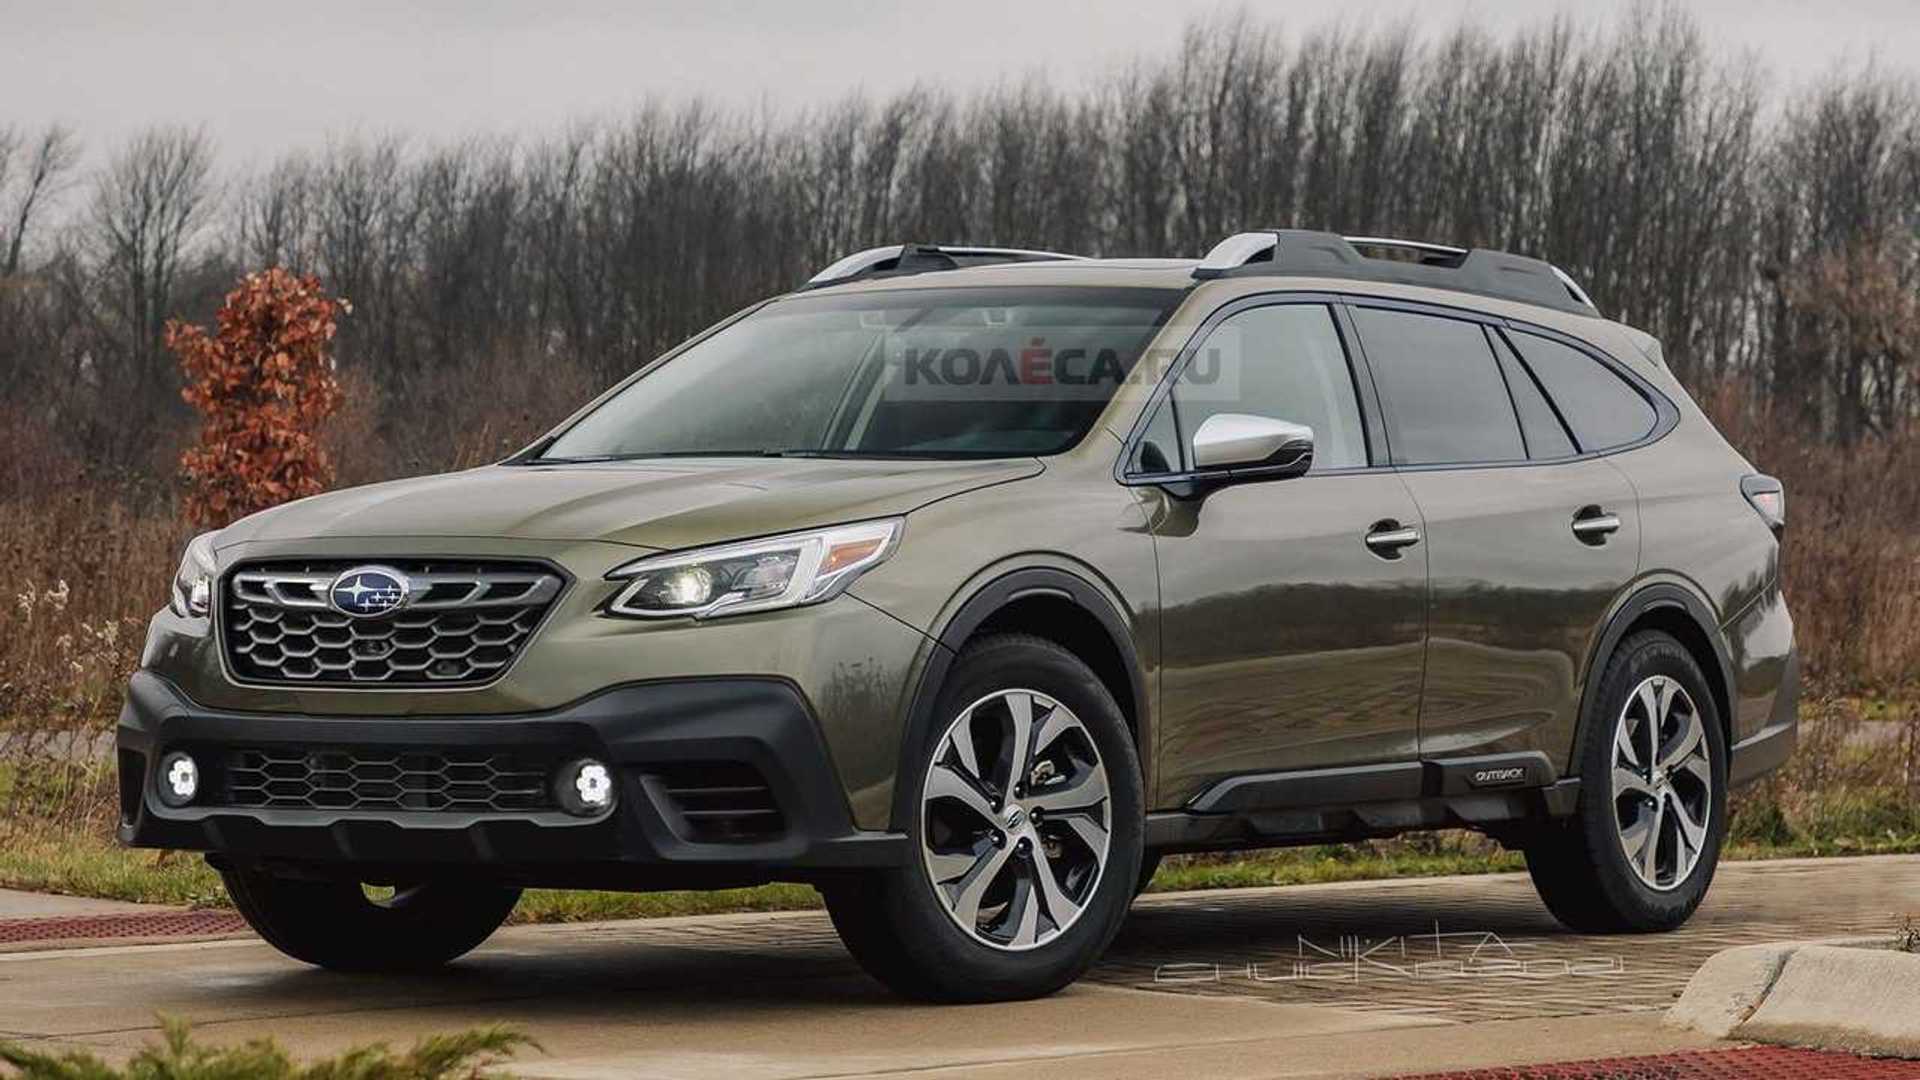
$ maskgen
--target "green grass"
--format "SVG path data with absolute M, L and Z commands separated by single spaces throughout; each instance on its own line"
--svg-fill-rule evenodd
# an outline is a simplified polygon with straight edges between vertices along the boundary
M 1525 869 L 1522 857 L 1464 833 L 1360 845 L 1325 845 L 1220 856 L 1171 857 L 1157 874 L 1151 891 L 1162 892 L 1488 873 Z M 97 838 L 17 829 L 0 846 L 0 887 L 91 897 L 197 907 L 229 906 L 218 876 L 196 854 L 125 850 Z M 529 890 L 513 917 L 516 922 L 546 923 L 760 911 L 806 910 L 819 906 L 818 895 L 807 885 L 777 884 L 724 890 L 641 893 Z M 1735 842 L 1727 850 L 1729 860 L 1920 852 L 1920 832 L 1871 835 L 1800 837 L 1777 843 Z
M 230 905 L 218 875 L 196 854 L 127 850 L 95 837 L 22 827 L 14 829 L 0 844 L 0 887 L 87 897 L 193 907 L 223 908 Z M 755 911 L 801 910 L 818 906 L 815 890 L 802 885 L 778 884 L 758 887 L 708 891 L 634 893 L 530 890 L 514 914 L 515 922 L 560 922 Z

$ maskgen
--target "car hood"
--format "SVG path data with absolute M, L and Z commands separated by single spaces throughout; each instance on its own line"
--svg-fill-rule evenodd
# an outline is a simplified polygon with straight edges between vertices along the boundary
M 560 465 L 501 465 L 358 487 L 307 498 L 248 517 L 221 531 L 217 547 L 252 541 L 292 541 L 328 537 L 458 536 L 515 539 L 612 542 L 660 551 L 904 513 L 955 494 L 1036 475 L 1044 469 L 1037 459 L 929 462 L 710 458 Z

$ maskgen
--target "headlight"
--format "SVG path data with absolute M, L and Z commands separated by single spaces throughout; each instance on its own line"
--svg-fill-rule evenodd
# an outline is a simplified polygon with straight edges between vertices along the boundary
M 187 546 L 172 583 L 169 607 L 181 617 L 206 617 L 210 611 L 213 579 L 216 569 L 216 557 L 212 545 L 213 531 L 195 537 Z
M 861 574 L 889 557 L 903 527 L 899 519 L 888 519 L 647 558 L 618 567 L 607 577 L 630 582 L 608 605 L 609 613 L 650 618 L 685 616 L 700 618 L 769 610 L 819 602 L 836 596 Z

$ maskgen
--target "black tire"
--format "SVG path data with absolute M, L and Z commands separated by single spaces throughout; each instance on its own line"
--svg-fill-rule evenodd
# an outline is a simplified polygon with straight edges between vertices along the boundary
M 1132 899 L 1140 868 L 1144 817 L 1140 771 L 1131 733 L 1113 696 L 1087 666 L 1060 645 L 1029 635 L 1001 634 L 972 642 L 959 655 L 939 697 L 928 742 L 897 782 L 909 786 L 910 805 L 916 808 L 907 830 L 913 855 L 908 864 L 821 888 L 834 926 L 857 963 L 896 993 L 923 1001 L 964 1002 L 1021 1000 L 1047 995 L 1074 981 L 1098 959 L 1120 927 Z M 1081 720 L 1107 771 L 1109 824 L 1108 857 L 1077 917 L 1050 939 L 1020 952 L 993 947 L 964 932 L 941 903 L 920 855 L 926 817 L 919 809 L 935 751 L 949 725 L 970 704 L 1001 690 L 1032 689 L 1053 697 Z
M 519 889 L 462 884 L 428 884 L 398 888 L 390 900 L 375 902 L 358 883 L 279 878 L 258 870 L 238 868 L 221 871 L 226 888 L 237 909 L 260 937 L 293 959 L 332 970 L 370 972 L 426 971 L 443 965 L 480 945 L 505 921 L 521 895 Z
M 1583 780 L 1574 816 L 1532 834 L 1525 851 L 1530 876 L 1547 907 L 1568 929 L 1588 933 L 1662 932 L 1684 925 L 1703 900 L 1713 878 L 1727 826 L 1727 743 L 1717 705 L 1695 658 L 1677 639 L 1659 631 L 1635 633 L 1620 643 L 1606 665 L 1588 714 L 1583 718 L 1574 764 Z M 1705 841 L 1691 870 L 1664 890 L 1651 887 L 1633 870 L 1623 846 L 1613 784 L 1616 728 L 1634 690 L 1654 675 L 1673 679 L 1686 692 L 1702 724 L 1711 774 Z
M 1151 883 L 1153 878 L 1163 859 L 1162 853 L 1158 851 L 1145 851 L 1143 856 L 1134 891 L 1136 897 L 1144 892 Z

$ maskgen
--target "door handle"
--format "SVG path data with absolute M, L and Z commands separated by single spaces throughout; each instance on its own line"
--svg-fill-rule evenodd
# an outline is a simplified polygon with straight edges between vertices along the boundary
M 1576 513 L 1571 527 L 1573 534 L 1582 541 L 1591 544 L 1600 544 L 1623 526 L 1620 517 L 1597 506 L 1589 506 Z
M 1377 523 L 1364 539 L 1365 543 L 1374 554 L 1387 559 L 1398 559 L 1402 549 L 1418 543 L 1421 538 L 1418 529 L 1402 526 L 1397 522 L 1389 520 Z

